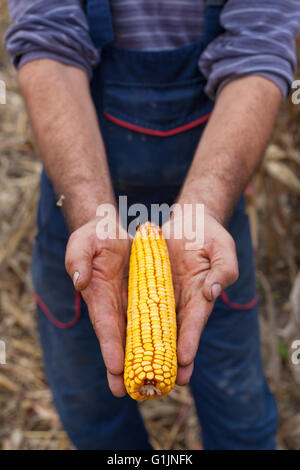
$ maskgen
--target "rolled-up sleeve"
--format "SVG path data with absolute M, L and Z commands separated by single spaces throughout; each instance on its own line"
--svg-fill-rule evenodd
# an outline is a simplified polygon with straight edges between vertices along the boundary
M 95 48 L 90 36 L 86 17 L 79 0 L 47 0 L 9 0 L 10 11 L 13 23 L 5 35 L 5 44 L 15 66 L 19 67 L 30 61 L 43 58 L 49 58 L 83 69 L 91 76 L 93 67 L 99 62 L 100 51 Z
M 275 83 L 280 89 L 284 97 L 289 93 L 296 68 L 296 53 L 295 40 L 300 27 L 300 0 L 247 0 L 229 0 L 221 13 L 221 23 L 225 32 L 215 39 L 205 50 L 199 59 L 199 67 L 207 79 L 206 93 L 213 99 L 223 86 L 232 80 L 246 75 L 258 75 L 267 78 Z

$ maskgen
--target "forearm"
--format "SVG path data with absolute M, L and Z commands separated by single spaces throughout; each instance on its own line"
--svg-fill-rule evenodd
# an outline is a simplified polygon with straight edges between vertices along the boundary
M 260 77 L 252 76 L 235 80 L 223 88 L 219 95 L 213 112 L 198 146 L 195 156 L 179 197 L 178 203 L 204 203 L 207 211 L 223 224 L 227 221 L 246 186 L 261 162 L 266 147 L 271 137 L 282 99 L 281 93 L 278 87 L 266 79 Z
M 104 146 L 100 133 L 96 113 L 90 95 L 88 77 L 83 71 L 74 67 L 66 66 L 55 61 L 45 59 L 31 62 L 23 66 L 19 72 L 19 81 L 21 90 L 27 105 L 37 142 L 47 173 L 53 184 L 57 196 L 64 195 L 63 209 L 70 229 L 73 230 L 79 227 L 95 216 L 97 206 L 102 203 L 115 203 Z

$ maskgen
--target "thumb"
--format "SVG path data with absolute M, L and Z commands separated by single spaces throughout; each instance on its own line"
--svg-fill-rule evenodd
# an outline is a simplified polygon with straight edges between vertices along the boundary
M 231 243 L 227 245 L 218 247 L 218 251 L 214 246 L 214 252 L 219 254 L 212 254 L 210 261 L 211 267 L 205 279 L 203 286 L 203 294 L 208 301 L 215 301 L 222 291 L 236 281 L 239 275 L 238 264 L 236 253 L 235 246 Z
M 94 255 L 94 249 L 92 240 L 84 231 L 84 229 L 79 229 L 73 233 L 69 239 L 66 250 L 65 265 L 67 271 L 73 281 L 74 286 L 76 290 L 81 291 L 87 287 L 92 277 L 92 263 Z

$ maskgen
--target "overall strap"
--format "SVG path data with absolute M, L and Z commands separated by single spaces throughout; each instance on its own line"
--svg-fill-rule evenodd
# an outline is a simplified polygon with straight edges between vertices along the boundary
M 226 4 L 227 0 L 204 0 L 205 6 L 208 7 L 222 7 Z
M 91 37 L 94 43 L 97 48 L 101 48 L 113 42 L 114 38 L 114 31 L 113 26 L 112 15 L 110 5 L 110 0 L 85 0 L 84 4 L 86 11 L 89 26 Z
M 86 10 L 87 17 L 91 36 L 94 43 L 97 48 L 101 48 L 113 42 L 114 38 L 114 33 L 111 9 L 110 6 L 110 0 L 82 0 L 83 6 Z M 220 15 L 222 7 L 226 4 L 227 0 L 204 0 L 206 9 L 205 13 L 204 40 L 206 45 L 224 31 L 220 24 Z
M 205 10 L 204 27 L 203 36 L 204 48 L 217 37 L 224 32 L 224 30 L 221 24 L 220 19 L 222 8 L 226 5 L 227 0 L 204 0 L 205 4 Z

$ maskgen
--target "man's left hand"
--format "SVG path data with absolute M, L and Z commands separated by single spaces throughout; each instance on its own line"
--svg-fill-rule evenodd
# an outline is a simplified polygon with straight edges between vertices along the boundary
M 193 371 L 193 363 L 199 344 L 200 336 L 211 313 L 216 299 L 224 289 L 236 281 L 238 277 L 238 265 L 234 240 L 224 227 L 210 215 L 204 214 L 204 242 L 203 246 L 192 250 L 188 250 L 189 242 L 186 238 L 174 239 L 175 226 L 179 221 L 175 215 L 168 223 L 171 236 L 166 240 L 169 250 L 176 301 L 176 306 L 178 330 L 178 367 L 177 384 L 182 385 L 188 383 Z

